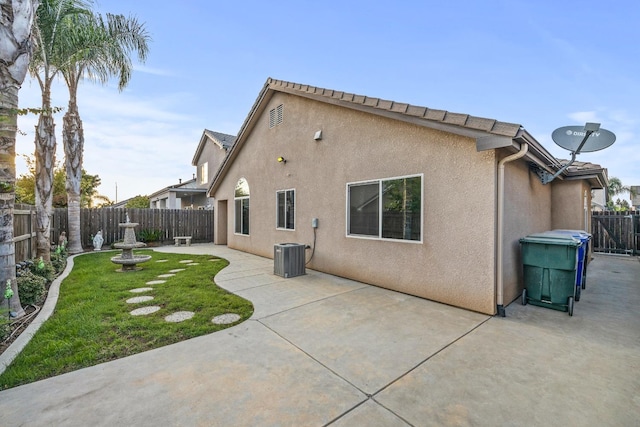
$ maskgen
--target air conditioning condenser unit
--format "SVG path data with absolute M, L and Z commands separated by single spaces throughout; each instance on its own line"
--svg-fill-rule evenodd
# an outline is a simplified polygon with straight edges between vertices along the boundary
M 306 274 L 305 265 L 305 245 L 296 243 L 282 243 L 274 245 L 274 274 L 287 278 L 293 277 Z

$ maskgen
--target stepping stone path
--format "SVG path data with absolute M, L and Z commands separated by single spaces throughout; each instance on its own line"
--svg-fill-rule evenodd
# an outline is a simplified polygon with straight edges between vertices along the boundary
M 136 297 L 130 298 L 126 300 L 127 303 L 132 304 L 143 302 L 146 302 L 154 299 L 154 297 L 152 296 L 140 296 Z
M 149 306 L 145 307 L 142 307 L 134 310 L 130 312 L 130 314 L 135 316 L 142 315 L 146 315 L 160 310 L 160 306 Z
M 233 323 L 237 321 L 242 317 L 237 314 L 231 313 L 225 313 L 227 314 L 220 315 L 213 318 L 212 321 L 215 324 L 228 324 Z
M 190 319 L 194 316 L 195 312 L 185 311 L 180 311 L 175 313 L 174 313 L 165 317 L 165 321 L 169 322 L 173 322 L 175 323 Z
M 193 318 L 195 312 L 185 311 L 179 311 L 164 317 L 165 321 L 175 323 L 184 321 Z M 215 317 L 211 320 L 215 324 L 231 324 L 241 319 L 240 315 L 232 313 L 227 313 Z M 161 306 L 144 306 L 131 311 L 130 314 L 134 316 L 147 315 L 160 310 Z M 143 296 L 145 295 L 127 299 L 126 302 L 132 304 L 150 301 L 155 298 L 152 296 Z M 164 274 L 158 275 L 158 278 L 167 278 L 175 276 L 177 273 L 187 270 L 184 268 L 169 270 L 169 274 Z M 135 293 L 140 293 L 152 291 L 153 287 L 140 287 L 142 288 L 131 289 L 130 292 Z M 200 265 L 192 260 L 183 260 L 179 263 L 189 266 L 195 266 Z M 153 280 L 145 283 L 148 285 L 154 285 L 166 283 L 166 280 Z M 159 263 L 167 262 L 166 258 L 155 261 Z M 210 259 L 213 262 L 221 261 L 221 258 Z
M 135 293 L 139 293 L 146 292 L 154 289 L 150 287 L 144 287 L 142 288 L 138 288 L 130 290 L 130 292 Z

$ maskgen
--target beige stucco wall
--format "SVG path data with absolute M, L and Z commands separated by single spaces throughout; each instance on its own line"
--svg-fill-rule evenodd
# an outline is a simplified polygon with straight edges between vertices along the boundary
M 583 180 L 569 181 L 558 181 L 552 182 L 552 229 L 566 229 L 585 230 L 591 232 L 590 222 L 591 190 L 587 182 Z M 587 210 L 585 216 L 585 205 Z
M 246 140 L 242 150 L 229 169 L 214 196 L 218 200 L 227 200 L 227 243 L 230 247 L 272 258 L 274 244 L 285 242 L 313 244 L 312 218 L 319 218 L 315 255 L 308 267 L 345 277 L 489 314 L 495 313 L 494 276 L 495 159 L 493 151 L 477 153 L 474 140 L 281 93 L 276 93 Z M 364 239 L 346 236 L 346 185 L 351 182 L 396 177 L 411 174 L 424 174 L 424 200 L 423 243 Z M 234 235 L 234 187 L 240 177 L 246 177 L 250 187 L 250 236 Z M 276 230 L 276 190 L 296 189 L 296 231 Z M 268 110 L 284 103 L 284 123 L 272 129 L 268 129 Z M 314 133 L 322 129 L 322 140 L 314 141 Z M 287 159 L 286 164 L 276 162 L 278 155 Z
M 203 149 L 198 159 L 197 166 L 197 184 L 203 188 L 208 188 L 214 176 L 225 157 L 226 152 L 218 145 L 210 140 L 208 140 Z M 201 185 L 201 165 L 205 163 L 208 163 L 208 181 Z
M 521 161 L 506 163 L 505 174 L 505 211 L 503 243 L 504 247 L 503 276 L 504 290 L 503 299 L 506 306 L 521 294 L 523 289 L 522 276 L 522 271 L 519 240 L 527 235 L 550 230 L 552 225 L 551 211 L 552 195 L 552 188 L 548 185 L 542 185 L 537 175 L 531 171 L 525 162 Z

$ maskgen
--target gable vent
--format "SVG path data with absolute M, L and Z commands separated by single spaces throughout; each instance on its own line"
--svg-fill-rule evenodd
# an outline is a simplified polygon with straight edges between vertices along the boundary
M 270 110 L 269 115 L 269 128 L 272 128 L 282 123 L 283 121 L 283 104 L 279 104 L 276 108 Z

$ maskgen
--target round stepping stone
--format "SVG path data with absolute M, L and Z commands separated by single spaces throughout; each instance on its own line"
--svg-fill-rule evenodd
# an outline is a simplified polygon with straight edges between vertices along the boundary
M 138 297 L 134 297 L 126 300 L 127 303 L 132 304 L 149 301 L 154 299 L 154 297 L 152 296 L 140 296 Z
M 184 263 L 182 264 L 187 263 L 191 263 L 194 261 L 192 260 L 182 260 L 180 261 L 178 262 L 180 263 Z
M 187 270 L 185 269 L 172 269 L 174 270 L 169 270 L 170 273 L 176 273 Z
M 160 259 L 162 260 L 160 260 L 155 261 L 159 263 L 168 262 L 168 260 L 166 259 Z
M 169 322 L 173 322 L 175 323 L 190 319 L 194 316 L 195 312 L 185 311 L 180 311 L 175 313 L 174 313 L 165 317 L 165 321 Z
M 190 266 L 196 266 L 200 264 L 198 263 L 190 263 L 186 265 Z
M 154 289 L 150 287 L 141 287 L 143 288 L 138 288 L 130 290 L 130 292 L 135 293 L 139 293 L 146 292 Z
M 163 278 L 167 278 L 175 276 L 175 274 L 161 274 L 163 275 L 159 275 L 156 277 Z
M 166 281 L 164 280 L 154 280 L 152 281 L 146 282 L 147 285 L 153 285 L 166 283 Z
M 159 306 L 148 306 L 146 307 L 142 307 L 134 310 L 130 312 L 130 314 L 136 316 L 141 315 L 145 315 L 153 313 L 161 309 L 160 308 Z
M 220 315 L 213 318 L 212 321 L 215 324 L 228 324 L 233 323 L 241 319 L 241 316 L 237 314 L 231 313 L 225 313 L 227 314 Z

